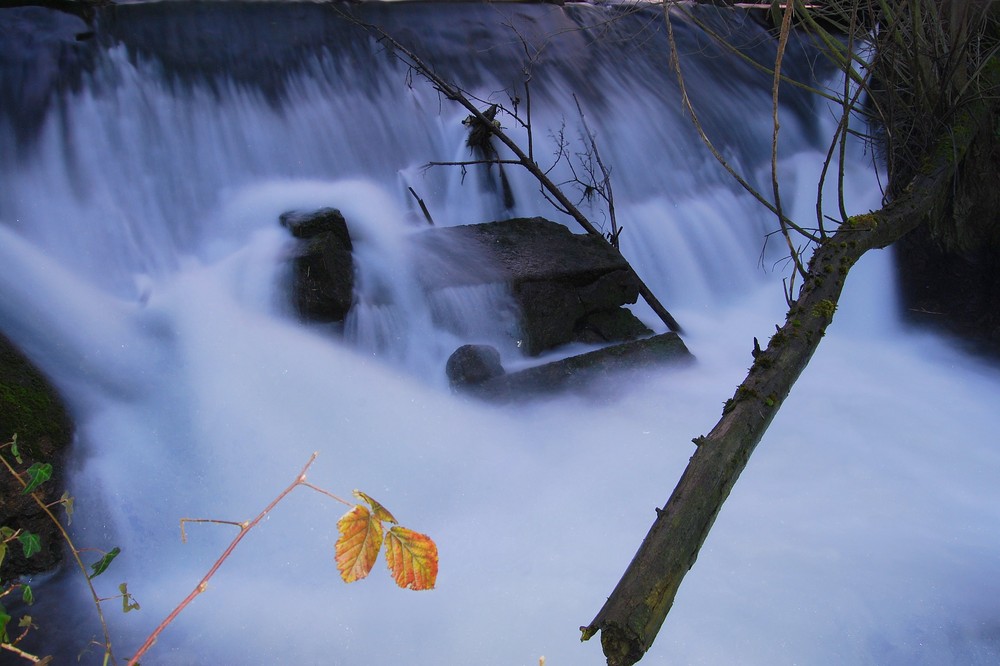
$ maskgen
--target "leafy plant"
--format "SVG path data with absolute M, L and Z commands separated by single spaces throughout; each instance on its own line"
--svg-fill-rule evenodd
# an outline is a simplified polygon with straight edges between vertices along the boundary
M 0 649 L 14 653 L 29 661 L 40 662 L 39 658 L 16 647 L 33 625 L 31 616 L 25 615 L 19 620 L 18 627 L 24 630 L 12 640 L 8 630 L 14 617 L 7 610 L 4 604 L 0 601 Z M 26 560 L 41 550 L 40 536 L 25 529 L 16 529 L 5 525 L 0 527 L 0 566 L 6 559 L 9 545 L 19 542 Z M 34 594 L 31 586 L 17 581 L 7 580 L 0 583 L 0 598 L 6 597 L 20 590 L 22 602 L 30 606 L 34 601 Z M 12 454 L 17 461 L 21 462 L 16 436 L 9 444 Z
M 250 521 L 233 521 L 204 518 L 185 518 L 180 521 L 182 541 L 186 541 L 185 524 L 190 523 L 211 523 L 232 525 L 238 528 L 239 532 L 195 587 L 154 630 L 128 662 L 128 666 L 136 665 L 156 642 L 159 636 L 196 597 L 206 591 L 209 581 L 248 533 L 267 516 L 286 497 L 299 486 L 308 488 L 351 507 L 340 519 L 337 524 L 340 535 L 335 545 L 336 563 L 344 581 L 349 583 L 364 578 L 370 573 L 382 544 L 386 542 L 386 558 L 390 572 L 399 587 L 417 590 L 433 589 L 438 571 L 438 548 L 431 538 L 398 525 L 393 515 L 378 502 L 363 492 L 355 490 L 353 494 L 368 505 L 353 504 L 307 481 L 307 472 L 319 454 L 314 452 L 296 478 Z M 382 522 L 392 524 L 387 536 Z M 122 604 L 127 608 L 127 598 Z
M 336 564 L 345 583 L 360 580 L 370 573 L 383 543 L 390 575 L 401 588 L 427 591 L 435 586 L 438 569 L 438 551 L 435 542 L 426 535 L 400 526 L 393 515 L 369 495 L 357 490 L 353 494 L 365 504 L 353 504 L 307 481 L 307 472 L 318 454 L 314 453 L 294 481 L 277 496 L 253 520 L 240 522 L 212 519 L 185 519 L 180 520 L 182 540 L 186 541 L 185 527 L 186 523 L 219 523 L 239 527 L 239 533 L 205 575 L 194 590 L 165 618 L 127 663 L 133 665 L 152 647 L 159 635 L 195 597 L 204 592 L 210 579 L 247 533 L 269 514 L 279 502 L 297 487 L 304 486 L 351 507 L 336 524 L 340 535 L 335 544 Z M 123 612 L 139 610 L 140 606 L 123 582 L 118 587 L 119 594 L 111 597 L 99 597 L 93 585 L 93 579 L 106 572 L 121 550 L 117 546 L 106 552 L 88 570 L 81 557 L 82 551 L 76 547 L 65 528 L 52 511 L 52 507 L 63 505 L 68 525 L 73 513 L 73 499 L 66 492 L 56 501 L 46 505 L 36 490 L 52 478 L 53 469 L 50 463 L 34 463 L 20 473 L 10 462 L 0 457 L 7 470 L 22 486 L 21 495 L 30 495 L 56 526 L 69 548 L 91 591 L 95 607 L 104 630 L 103 652 L 105 664 L 116 663 L 101 606 L 106 600 L 121 599 Z M 34 625 L 31 616 L 24 615 L 17 625 L 24 630 L 12 640 L 8 631 L 13 619 L 0 602 L 0 648 L 33 663 L 48 663 L 50 658 L 40 658 L 15 647 Z M 26 558 L 41 551 L 41 537 L 29 531 L 2 526 L 0 530 L 0 565 L 6 556 L 10 544 L 19 543 Z M 34 600 L 34 592 L 29 585 L 7 581 L 0 588 L 0 599 L 20 589 L 23 602 L 30 605 Z M 8 449 L 18 465 L 23 464 L 16 437 L 0 447 Z M 382 523 L 390 523 L 387 531 Z
M 386 539 L 386 558 L 389 570 L 398 586 L 416 590 L 433 589 L 438 571 L 438 554 L 436 544 L 427 536 L 398 525 L 396 519 L 379 503 L 361 491 L 355 490 L 354 495 L 368 503 L 372 510 L 363 505 L 354 505 L 337 523 L 341 535 L 335 545 L 337 566 L 344 581 L 349 583 L 367 577 L 373 567 L 384 538 L 383 521 L 393 524 Z
M 44 463 L 34 462 L 25 473 L 28 477 L 27 485 L 22 489 L 21 494 L 26 495 L 31 493 L 41 485 L 52 477 L 53 469 L 51 463 Z
M 66 523 L 70 522 L 73 511 L 73 498 L 65 491 L 57 501 L 46 503 L 38 489 L 53 477 L 53 466 L 46 462 L 35 462 L 20 473 L 6 457 L 0 455 L 0 460 L 10 474 L 22 487 L 20 495 L 29 495 L 52 522 L 67 545 L 78 568 L 84 575 L 91 593 L 99 619 L 104 630 L 104 663 L 116 663 L 112 652 L 110 638 L 101 608 L 101 602 L 122 597 L 124 611 L 137 609 L 138 605 L 128 593 L 124 583 L 119 587 L 121 595 L 108 598 L 99 598 L 91 580 L 105 571 L 121 549 L 114 548 L 91 566 L 93 573 L 89 575 L 81 557 L 81 550 L 76 546 L 63 525 L 53 512 L 53 507 L 62 506 L 66 512 Z M 39 657 L 16 647 L 35 626 L 31 615 L 23 615 L 16 624 L 22 631 L 15 637 L 10 637 L 9 628 L 13 619 L 0 602 L 0 650 L 10 652 L 29 662 L 42 664 L 51 662 L 51 657 Z M 0 526 L 0 566 L 6 557 L 9 545 L 18 542 L 26 559 L 42 551 L 42 536 L 25 529 L 14 529 L 8 526 Z M 4 581 L 0 587 L 0 599 L 19 590 L 22 603 L 30 605 L 34 602 L 34 592 L 30 585 L 17 581 Z M 15 434 L 10 441 L 0 446 L 0 450 L 7 449 L 17 466 L 25 463 Z

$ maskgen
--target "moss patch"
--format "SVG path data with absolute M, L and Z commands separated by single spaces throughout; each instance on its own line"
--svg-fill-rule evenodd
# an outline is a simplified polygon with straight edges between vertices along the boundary
M 34 462 L 51 463 L 55 470 L 52 479 L 41 487 L 45 502 L 54 502 L 62 494 L 61 463 L 64 452 L 72 437 L 72 425 L 58 395 L 39 372 L 4 338 L 0 335 L 0 444 L 10 441 L 16 432 L 23 462 L 18 465 L 6 451 L 4 457 L 22 471 Z M 30 496 L 21 495 L 21 486 L 5 468 L 0 467 L 0 524 L 16 529 L 24 529 L 40 536 L 42 550 L 29 559 L 24 558 L 19 547 L 10 549 L 0 571 L 0 580 L 9 580 L 22 575 L 46 571 L 58 565 L 62 556 L 62 541 L 55 527 Z

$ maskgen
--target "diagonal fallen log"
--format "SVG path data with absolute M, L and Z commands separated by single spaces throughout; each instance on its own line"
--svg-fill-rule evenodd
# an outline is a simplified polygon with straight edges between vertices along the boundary
M 630 666 L 642 658 L 651 645 L 670 608 L 684 576 L 693 565 L 715 519 L 757 444 L 818 346 L 833 317 L 850 267 L 868 250 L 884 248 L 935 215 L 946 214 L 953 180 L 966 154 L 981 132 L 992 132 L 992 120 L 1000 110 L 996 95 L 982 98 L 958 113 L 919 173 L 900 196 L 879 211 L 852 217 L 814 251 L 797 299 L 790 305 L 784 325 L 777 329 L 764 351 L 755 343 L 754 362 L 746 378 L 725 406 L 720 420 L 708 435 L 695 438 L 696 450 L 666 505 L 658 510 L 655 521 L 616 588 L 593 620 L 582 628 L 582 640 L 588 640 L 599 631 L 608 666 Z

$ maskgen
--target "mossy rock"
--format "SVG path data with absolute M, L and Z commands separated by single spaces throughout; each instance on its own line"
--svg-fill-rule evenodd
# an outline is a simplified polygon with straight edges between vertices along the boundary
M 10 446 L 3 449 L 3 458 L 21 472 L 35 462 L 50 463 L 54 469 L 53 477 L 41 487 L 44 502 L 55 502 L 63 492 L 61 461 L 72 436 L 72 423 L 58 395 L 48 382 L 6 338 L 0 335 L 0 444 L 10 442 L 16 433 L 22 460 L 19 464 L 10 453 Z M 4 466 L 0 471 L 0 525 L 32 532 L 41 536 L 41 551 L 30 558 L 24 558 L 21 548 L 13 543 L 0 569 L 0 581 L 7 581 L 24 575 L 51 570 L 62 560 L 62 541 L 56 527 L 32 498 L 21 494 L 21 485 Z

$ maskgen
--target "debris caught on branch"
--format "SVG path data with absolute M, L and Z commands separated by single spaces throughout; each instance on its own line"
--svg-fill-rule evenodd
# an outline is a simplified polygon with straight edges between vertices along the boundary
M 492 169 L 493 163 L 497 165 L 504 207 L 508 210 L 512 209 L 515 204 L 513 193 L 503 169 L 503 164 L 492 141 L 493 134 L 501 128 L 500 122 L 495 118 L 500 105 L 493 104 L 478 115 L 469 115 L 463 121 L 463 125 L 469 127 L 469 132 L 466 144 L 477 158 L 486 168 L 484 182 L 491 191 L 495 191 L 495 184 L 492 178 Z
M 424 78 L 447 99 L 457 102 L 483 125 L 492 126 L 492 134 L 517 158 L 512 160 L 496 160 L 497 163 L 518 163 L 536 179 L 543 193 L 553 201 L 561 211 L 573 218 L 587 233 L 599 236 L 610 243 L 607 237 L 598 229 L 589 220 L 539 165 L 501 127 L 497 127 L 471 100 L 465 92 L 439 75 L 424 61 L 381 28 L 348 15 L 343 16 L 371 33 L 381 42 L 388 44 L 390 53 Z M 660 320 L 673 332 L 682 333 L 681 326 L 659 301 L 646 284 L 630 265 L 631 273 L 643 298 Z M 529 133 L 529 153 L 532 140 Z

